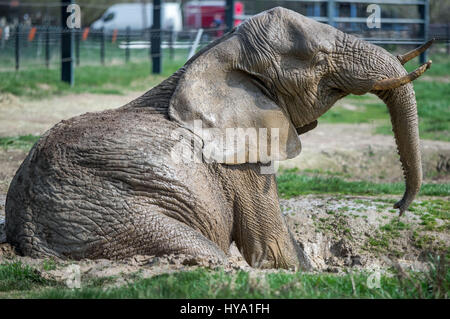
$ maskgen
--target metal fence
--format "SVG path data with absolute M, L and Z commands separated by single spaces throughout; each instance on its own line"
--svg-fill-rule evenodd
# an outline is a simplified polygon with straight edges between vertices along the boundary
M 430 39 L 429 28 L 429 0 L 305 0 L 301 1 L 289 0 L 283 1 L 274 1 L 290 9 L 297 11 L 318 21 L 332 25 L 345 32 L 353 34 L 375 44 L 384 45 L 396 44 L 397 45 L 415 45 L 422 44 Z M 369 5 L 378 5 L 381 12 L 380 27 L 371 28 L 367 25 L 369 14 L 367 11 Z M 247 11 L 247 15 L 238 17 L 244 19 L 252 16 L 252 13 Z M 264 2 L 264 0 L 260 0 L 252 3 Z M 426 55 L 422 55 L 422 60 L 426 59 Z M 393 7 L 398 10 L 392 10 Z
M 261 11 L 276 6 L 286 7 L 324 23 L 330 24 L 348 33 L 354 34 L 368 41 L 381 45 L 417 45 L 423 43 L 434 35 L 430 33 L 429 22 L 429 0 L 286 0 L 280 1 L 258 0 L 240 0 L 244 5 L 244 14 L 230 17 L 234 1 L 226 0 L 227 21 L 237 21 L 244 20 Z M 191 28 L 176 32 L 172 30 L 160 29 L 132 30 L 128 28 L 114 31 L 95 30 L 86 25 L 79 29 L 73 29 L 74 45 L 73 63 L 77 66 L 99 64 L 108 65 L 141 61 L 151 61 L 157 53 L 163 57 L 164 64 L 182 64 L 196 51 L 224 33 L 228 28 L 226 23 L 217 28 L 195 29 Z M 18 70 L 39 67 L 55 68 L 61 65 L 61 37 L 65 31 L 60 25 L 34 25 L 29 22 L 25 24 L 10 24 L 7 29 L 0 24 L 0 70 Z M 371 4 L 378 4 L 381 9 L 381 28 L 369 28 L 367 22 L 369 14 L 366 7 Z M 161 54 L 151 50 L 151 38 L 156 31 L 161 38 Z M 448 42 L 448 24 L 439 28 L 439 36 Z M 43 9 L 61 6 L 60 2 L 41 4 Z M 61 20 L 56 9 L 52 14 L 52 21 Z M 0 9 L 11 2 L 0 1 Z M 23 6 L 32 5 L 36 7 L 39 3 L 34 2 Z M 103 5 L 105 10 L 110 6 Z M 393 6 L 397 10 L 390 10 Z M 422 61 L 426 58 L 423 54 Z
M 151 36 L 151 31 L 140 31 L 128 29 L 110 32 L 103 30 L 92 30 L 88 27 L 72 30 L 74 41 L 74 52 L 73 57 L 75 66 L 88 65 L 110 65 L 131 62 L 140 62 L 147 61 L 156 55 L 151 52 L 150 40 Z M 49 68 L 58 67 L 61 62 L 61 37 L 65 30 L 56 26 L 34 26 L 16 25 L 9 33 L 7 40 L 0 41 L 0 71 L 9 70 L 18 70 L 36 67 L 45 67 Z M 161 47 L 164 58 L 170 61 L 184 62 L 200 48 L 224 34 L 225 28 L 217 28 L 184 30 L 180 32 L 175 32 L 171 30 L 161 30 L 162 43 Z

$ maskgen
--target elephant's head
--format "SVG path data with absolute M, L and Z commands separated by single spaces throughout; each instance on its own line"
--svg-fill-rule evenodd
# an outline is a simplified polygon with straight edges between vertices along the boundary
M 430 65 L 431 61 L 408 75 L 401 63 L 417 55 L 417 51 L 402 57 L 396 57 L 381 48 L 344 33 L 330 26 L 315 21 L 287 9 L 275 8 L 255 16 L 200 52 L 187 63 L 171 100 L 169 112 L 171 118 L 192 130 L 195 120 L 202 120 L 202 126 L 213 130 L 204 132 L 202 137 L 205 144 L 222 147 L 227 128 L 279 128 L 279 140 L 271 159 L 281 160 L 295 157 L 300 153 L 301 147 L 297 132 L 304 132 L 314 127 L 315 121 L 339 99 L 349 94 L 374 93 L 385 102 L 389 110 L 406 182 L 406 190 L 402 199 L 394 206 L 402 212 L 406 210 L 420 189 L 422 176 L 419 146 L 418 121 L 415 96 L 411 82 L 425 71 Z M 246 157 L 226 157 L 224 162 L 230 164 L 263 160 L 248 155 L 248 151 L 256 145 L 245 143 Z M 270 134 L 258 136 L 269 145 L 273 144 Z

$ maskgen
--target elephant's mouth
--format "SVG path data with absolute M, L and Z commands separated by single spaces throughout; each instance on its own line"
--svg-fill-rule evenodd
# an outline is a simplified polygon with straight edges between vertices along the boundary
M 297 134 L 300 135 L 301 135 L 317 127 L 318 121 L 316 120 L 306 125 L 300 127 L 296 127 Z

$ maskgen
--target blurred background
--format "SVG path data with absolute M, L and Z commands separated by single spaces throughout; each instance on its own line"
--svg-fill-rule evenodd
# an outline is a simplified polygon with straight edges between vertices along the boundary
M 293 10 L 322 22 L 331 24 L 347 33 L 351 33 L 387 48 L 392 51 L 409 49 L 433 37 L 442 43 L 447 43 L 445 53 L 449 54 L 450 12 L 450 2 L 443 0 L 417 0 L 355 1 L 324 0 L 320 1 L 309 0 L 303 1 L 290 0 L 280 1 L 261 0 L 221 1 L 175 1 L 165 0 L 161 6 L 161 25 L 156 29 L 153 25 L 153 2 L 148 0 L 116 0 L 106 1 L 81 0 L 74 1 L 80 8 L 80 24 L 73 29 L 73 54 L 72 59 L 76 67 L 90 65 L 116 65 L 131 62 L 146 62 L 151 64 L 156 55 L 161 56 L 163 65 L 162 72 L 169 74 L 181 65 L 197 50 L 222 35 L 230 28 L 230 24 L 237 25 L 253 15 L 276 6 L 282 6 Z M 21 70 L 33 68 L 58 68 L 61 63 L 61 8 L 66 4 L 57 0 L 0 0 L 0 70 Z M 371 13 L 367 11 L 368 5 L 373 3 L 380 5 L 382 24 L 380 28 L 368 28 L 366 19 Z M 152 36 L 162 37 L 161 49 L 153 52 L 150 45 Z

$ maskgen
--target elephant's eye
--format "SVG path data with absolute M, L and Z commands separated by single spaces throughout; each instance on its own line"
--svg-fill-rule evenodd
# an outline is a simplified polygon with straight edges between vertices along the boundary
M 317 62 L 315 66 L 317 67 L 322 66 L 326 66 L 328 63 L 327 59 L 323 58 L 324 59 L 321 59 Z
M 326 53 L 321 51 L 318 51 L 314 56 L 311 62 L 312 62 L 311 65 L 313 68 L 322 67 L 328 65 L 328 58 Z

